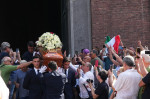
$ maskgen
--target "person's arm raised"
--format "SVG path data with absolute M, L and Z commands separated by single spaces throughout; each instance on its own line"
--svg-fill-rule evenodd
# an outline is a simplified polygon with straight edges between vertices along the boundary
M 91 82 L 89 83 L 88 83 L 91 90 L 91 92 L 93 99 L 97 99 L 99 95 L 95 94 L 95 90 Z
M 140 39 L 138 42 L 138 46 L 140 47 L 141 51 L 144 50 L 145 50 L 141 43 Z
M 119 34 L 120 38 L 120 44 L 123 48 L 124 47 L 123 43 L 121 39 L 121 36 Z
M 112 61 L 114 65 L 118 66 L 119 65 L 119 61 L 118 63 L 117 61 L 113 59 L 112 52 L 111 48 L 109 48 L 109 57 L 111 61 Z
M 108 70 L 108 83 L 111 88 L 116 80 L 116 77 L 114 75 L 111 71 L 112 70 Z
M 33 63 L 32 62 L 32 61 L 24 63 L 23 63 L 17 66 L 17 69 L 20 69 L 28 66 Z
M 139 62 L 139 66 L 141 71 L 142 76 L 145 77 L 148 73 L 148 72 L 145 67 L 142 57 L 140 55 L 140 58 L 136 60 Z
M 116 58 L 117 62 L 119 62 L 119 65 L 123 65 L 123 61 L 111 48 L 112 53 Z

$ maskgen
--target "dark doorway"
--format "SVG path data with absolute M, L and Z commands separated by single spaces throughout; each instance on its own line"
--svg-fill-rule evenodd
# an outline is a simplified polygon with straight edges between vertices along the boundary
M 22 52 L 21 54 L 25 51 L 27 50 L 26 43 L 31 40 L 34 41 L 38 40 L 38 38 L 42 33 L 47 32 L 53 32 L 60 36 L 61 41 L 63 37 L 62 36 L 63 34 L 61 28 L 62 30 L 62 20 L 61 22 L 62 17 L 61 12 L 62 14 L 62 0 L 3 0 L 5 1 L 1 1 L 0 6 L 1 7 L 0 12 L 1 12 L 0 17 L 0 42 L 1 44 L 4 40 L 5 41 L 9 42 L 14 50 L 19 47 Z

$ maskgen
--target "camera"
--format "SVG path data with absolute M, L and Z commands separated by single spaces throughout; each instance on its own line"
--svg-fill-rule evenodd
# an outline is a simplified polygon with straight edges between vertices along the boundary
M 76 58 L 77 63 L 79 60 L 79 58 Z
M 85 80 L 89 83 L 93 83 L 93 80 L 89 79 Z

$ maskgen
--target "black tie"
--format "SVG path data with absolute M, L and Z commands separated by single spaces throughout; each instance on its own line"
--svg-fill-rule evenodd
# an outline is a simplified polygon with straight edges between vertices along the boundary
M 36 74 L 39 74 L 39 70 L 37 70 L 38 73 Z
M 65 68 L 65 75 L 67 71 Z

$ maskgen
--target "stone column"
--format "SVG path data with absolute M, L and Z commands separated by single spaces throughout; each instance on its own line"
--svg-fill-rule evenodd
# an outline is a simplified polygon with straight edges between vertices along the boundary
M 90 0 L 71 0 L 69 1 L 68 14 L 68 18 L 69 16 L 68 20 L 69 24 L 68 22 L 69 40 L 69 54 L 70 52 L 71 56 L 73 56 L 75 51 L 77 51 L 81 52 L 81 49 L 86 48 L 91 49 L 91 15 L 90 4 Z

